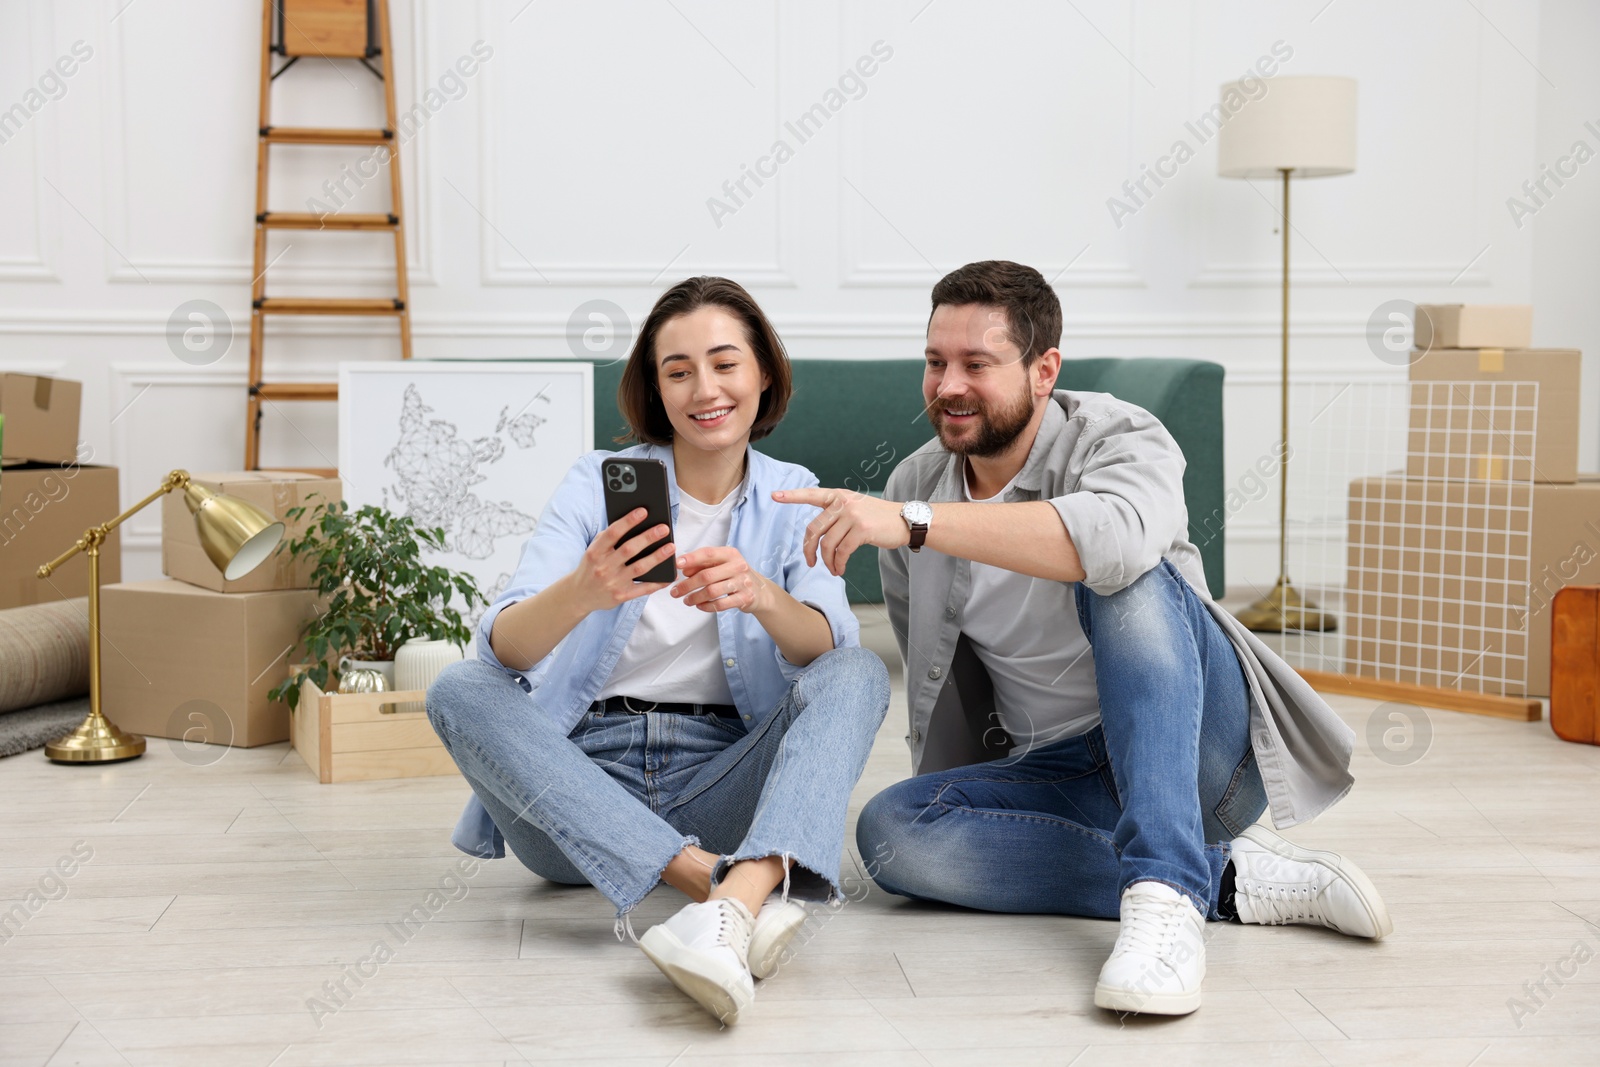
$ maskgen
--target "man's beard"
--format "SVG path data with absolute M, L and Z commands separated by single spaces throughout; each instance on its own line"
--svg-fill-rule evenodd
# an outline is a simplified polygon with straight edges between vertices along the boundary
M 943 445 L 951 452 L 963 456 L 992 457 L 1007 450 L 1026 428 L 1034 413 L 1034 400 L 1029 389 L 1024 388 L 1013 406 L 992 407 L 969 396 L 953 403 L 940 398 L 929 405 L 929 415 Z M 949 407 L 976 412 L 976 432 L 956 440 L 947 435 L 943 417 Z

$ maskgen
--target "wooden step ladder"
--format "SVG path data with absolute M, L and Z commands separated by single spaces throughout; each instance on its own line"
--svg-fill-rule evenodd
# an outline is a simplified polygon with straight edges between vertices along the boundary
M 277 315 L 386 316 L 398 319 L 401 359 L 412 358 L 401 182 L 388 0 L 263 0 L 256 204 L 245 458 L 245 470 L 259 470 L 262 404 L 274 400 L 338 400 L 337 382 L 266 382 L 263 371 L 265 317 Z M 387 231 L 393 235 L 397 295 L 391 299 L 274 297 L 266 296 L 267 234 L 271 230 Z M 387 146 L 392 207 L 387 214 L 280 212 L 267 209 L 269 149 L 275 144 Z M 386 122 L 382 129 L 306 128 L 275 127 L 271 123 L 271 83 L 304 56 L 357 60 L 384 83 Z M 338 473 L 333 468 L 294 468 L 328 476 Z M 288 59 L 274 71 L 273 53 Z M 381 71 L 368 61 L 380 57 Z

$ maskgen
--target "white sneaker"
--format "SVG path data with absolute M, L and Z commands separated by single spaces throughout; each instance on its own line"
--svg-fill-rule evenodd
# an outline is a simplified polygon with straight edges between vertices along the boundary
M 753 1003 L 754 989 L 746 958 L 754 921 L 744 903 L 730 897 L 688 904 L 666 921 L 649 929 L 639 940 L 640 948 L 673 983 L 726 1025 L 735 1024 L 740 1013 Z
M 1354 863 L 1336 853 L 1298 847 L 1262 825 L 1252 825 L 1232 842 L 1232 861 L 1235 867 L 1235 907 L 1242 922 L 1275 925 L 1292 923 L 1321 925 L 1348 935 L 1377 939 L 1393 931 L 1392 921 L 1374 884 Z
M 1200 1007 L 1202 982 L 1205 972 L 1204 918 L 1186 896 L 1164 883 L 1147 881 L 1131 884 L 1122 894 L 1120 908 L 1121 929 L 1111 954 L 1102 968 L 1095 990 L 1094 1004 L 1113 1011 L 1174 1015 L 1188 1014 Z
M 774 892 L 766 899 L 755 920 L 748 950 L 749 969 L 754 978 L 767 979 L 777 973 L 789 945 L 808 918 L 809 912 L 803 905 L 793 900 L 784 901 L 779 893 Z

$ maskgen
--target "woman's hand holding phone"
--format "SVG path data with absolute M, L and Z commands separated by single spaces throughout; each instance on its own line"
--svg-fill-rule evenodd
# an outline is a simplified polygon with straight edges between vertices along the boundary
M 667 587 L 668 582 L 636 582 L 637 578 L 671 557 L 676 547 L 669 541 L 631 564 L 626 562 L 671 532 L 665 524 L 644 530 L 624 541 L 623 537 L 648 516 L 646 509 L 641 507 L 630 512 L 602 530 L 589 545 L 579 566 L 570 576 L 578 603 L 588 611 L 608 610 L 620 604 Z

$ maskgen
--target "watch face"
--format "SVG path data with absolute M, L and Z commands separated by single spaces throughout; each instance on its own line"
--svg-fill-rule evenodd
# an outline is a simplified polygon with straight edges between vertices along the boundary
M 920 501 L 910 501 L 902 508 L 902 515 L 909 523 L 918 524 L 927 524 L 931 522 L 931 508 L 927 503 Z

